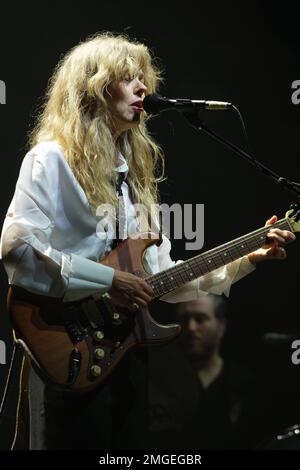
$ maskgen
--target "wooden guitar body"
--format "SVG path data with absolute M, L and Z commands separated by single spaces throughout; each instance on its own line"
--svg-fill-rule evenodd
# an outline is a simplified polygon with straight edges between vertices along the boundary
M 103 381 L 119 362 L 128 350 L 137 346 L 162 342 L 173 338 L 180 334 L 180 325 L 161 325 L 152 318 L 147 308 L 139 309 L 135 312 L 130 312 L 122 308 L 114 306 L 108 296 L 90 297 L 80 301 L 64 303 L 61 299 L 35 295 L 16 287 L 11 287 L 8 296 L 8 308 L 19 340 L 31 357 L 33 364 L 43 379 L 63 389 L 78 392 L 84 392 L 94 388 Z M 143 253 L 147 247 L 157 242 L 157 238 L 140 238 L 134 239 L 130 238 L 122 242 L 100 262 L 104 264 L 120 270 L 132 273 L 142 278 L 149 276 L 142 265 Z

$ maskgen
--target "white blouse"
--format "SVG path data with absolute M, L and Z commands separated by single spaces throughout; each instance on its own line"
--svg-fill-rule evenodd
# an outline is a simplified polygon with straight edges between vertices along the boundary
M 5 218 L 1 238 L 0 255 L 8 275 L 9 284 L 22 287 L 33 293 L 55 297 L 62 297 L 64 301 L 73 301 L 98 293 L 104 293 L 110 289 L 114 274 L 114 269 L 97 262 L 110 251 L 112 242 L 104 228 L 99 232 L 99 218 L 93 214 L 84 191 L 76 179 L 65 158 L 61 147 L 54 140 L 38 144 L 27 153 L 22 163 L 14 195 Z M 191 300 L 209 292 L 229 295 L 230 285 L 255 269 L 246 257 L 242 258 L 186 284 L 165 295 L 162 299 L 171 302 Z M 171 242 L 165 236 L 160 246 L 153 245 L 147 249 L 144 260 L 147 271 L 154 274 L 170 267 L 176 263 L 170 259 Z M 135 215 L 135 210 L 129 196 L 127 183 L 123 182 L 122 189 L 127 216 L 127 232 L 130 234 L 138 231 L 138 224 Z M 126 160 L 120 155 L 120 165 L 115 171 L 128 171 Z

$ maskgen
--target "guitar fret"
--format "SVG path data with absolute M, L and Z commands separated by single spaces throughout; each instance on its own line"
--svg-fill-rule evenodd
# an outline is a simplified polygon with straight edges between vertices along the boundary
M 187 282 L 186 274 L 184 270 L 184 266 L 181 266 L 184 264 L 182 263 L 180 267 L 179 265 L 178 273 L 181 279 L 184 283 Z
M 212 262 L 211 264 L 212 258 L 211 258 L 207 260 L 204 256 L 203 258 L 203 262 L 206 269 L 206 272 L 210 271 L 212 266 Z
M 186 281 L 187 282 L 193 279 L 194 277 L 194 273 L 193 273 L 189 264 L 190 263 L 184 264 L 186 263 L 182 263 L 181 274 L 182 276 Z
M 169 290 L 171 290 L 175 287 L 179 286 L 182 284 L 182 280 L 180 278 L 179 282 L 177 278 L 177 273 L 175 273 L 171 276 L 164 273 L 159 273 L 156 275 L 157 279 L 155 287 L 159 292 L 161 294 Z M 176 284 L 174 287 L 174 280 Z
M 224 265 L 224 261 L 221 254 L 216 254 L 217 264 L 218 262 L 218 267 L 220 267 L 223 263 Z M 227 261 L 226 259 L 225 264 Z
M 182 282 L 182 280 L 181 276 L 179 272 L 175 272 L 175 279 L 178 287 L 179 286 L 180 286 Z
M 155 278 L 153 282 L 150 282 L 150 284 L 154 292 L 155 296 L 159 296 L 164 293 L 164 289 L 162 289 L 161 285 L 159 283 L 159 279 Z
M 238 259 L 238 258 L 243 256 L 248 253 L 248 250 L 247 245 L 245 242 L 241 244 L 239 244 L 233 247 L 232 252 L 233 250 L 233 259 Z
M 203 271 L 203 267 L 193 258 L 189 260 L 190 265 L 193 265 L 193 268 L 192 268 L 195 275 L 195 278 L 199 277 L 204 274 Z
M 207 268 L 208 266 L 210 270 L 213 265 L 216 269 L 218 267 L 217 262 L 216 264 L 215 257 L 213 256 L 208 256 L 206 262 Z
M 186 274 L 189 281 L 195 279 L 195 277 L 196 277 L 193 269 L 192 268 L 190 263 L 189 262 L 186 266 L 187 270 L 186 268 Z
M 193 265 L 192 260 L 189 261 L 189 266 L 190 272 L 193 274 L 191 275 L 190 276 L 191 279 L 195 279 L 199 276 L 197 272 L 197 271 Z
M 161 280 L 161 276 L 158 280 L 158 284 L 157 287 L 161 293 L 164 293 L 165 292 L 165 288 L 164 285 Z
M 247 252 L 249 251 L 248 248 L 252 250 L 254 250 L 258 248 L 258 246 L 262 246 L 261 245 L 260 243 L 259 245 L 256 239 L 251 239 L 253 240 L 247 240 L 249 241 L 245 242 Z
M 163 282 L 163 285 L 165 285 L 169 287 L 170 288 L 174 287 L 173 286 L 172 281 L 171 281 L 169 276 L 168 275 L 164 275 L 163 278 L 164 279 L 160 282 Z

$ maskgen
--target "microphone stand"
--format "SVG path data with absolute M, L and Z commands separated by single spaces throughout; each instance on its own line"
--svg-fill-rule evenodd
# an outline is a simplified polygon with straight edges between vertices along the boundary
M 182 113 L 191 125 L 199 131 L 202 131 L 207 134 L 215 140 L 231 150 L 242 158 L 250 163 L 254 166 L 262 173 L 266 175 L 278 184 L 297 195 L 298 203 L 300 203 L 300 184 L 292 181 L 288 178 L 282 177 L 247 153 L 234 144 L 225 139 L 207 127 L 204 122 L 202 118 L 200 118 L 198 110 L 191 113 L 187 112 Z

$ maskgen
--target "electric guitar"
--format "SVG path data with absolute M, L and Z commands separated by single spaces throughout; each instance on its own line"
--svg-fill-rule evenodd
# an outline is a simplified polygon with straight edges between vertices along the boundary
M 31 294 L 23 289 L 14 286 L 9 289 L 7 304 L 19 343 L 23 346 L 30 356 L 32 364 L 43 379 L 67 391 L 84 392 L 92 389 L 101 384 L 120 361 L 127 351 L 137 346 L 160 343 L 170 340 L 178 335 L 181 329 L 178 324 L 161 325 L 152 318 L 147 308 L 140 308 L 133 313 L 114 305 L 109 294 L 91 296 L 80 301 L 64 303 L 59 299 Z M 132 273 L 146 280 L 153 289 L 155 298 L 159 298 L 165 294 L 207 273 L 223 266 L 265 245 L 268 241 L 266 236 L 271 227 L 266 226 L 194 257 L 156 274 L 149 275 L 143 268 L 143 254 L 148 247 L 159 241 L 158 236 L 151 234 L 142 234 L 138 237 L 125 240 L 99 262 L 117 269 Z M 286 213 L 286 217 L 271 226 L 296 232 L 300 231 L 300 210 L 295 206 Z

